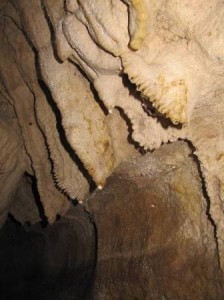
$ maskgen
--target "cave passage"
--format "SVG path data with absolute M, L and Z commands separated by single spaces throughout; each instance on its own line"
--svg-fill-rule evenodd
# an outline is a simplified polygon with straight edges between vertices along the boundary
M 0 299 L 3 300 L 38 300 L 75 299 L 80 300 L 91 299 L 91 291 L 94 280 L 94 273 L 96 262 L 96 236 L 93 221 L 80 205 L 75 206 L 70 209 L 66 216 L 61 218 L 52 225 L 45 225 L 38 223 L 34 225 L 24 224 L 23 226 L 10 215 L 0 233 Z

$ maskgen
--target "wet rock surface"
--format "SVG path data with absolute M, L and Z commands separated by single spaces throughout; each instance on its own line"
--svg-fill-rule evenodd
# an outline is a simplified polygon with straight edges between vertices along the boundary
M 163 147 L 151 154 L 147 154 L 142 158 L 122 164 L 109 179 L 104 190 L 98 193 L 87 201 L 88 209 L 93 213 L 97 228 L 98 236 L 98 260 L 96 281 L 94 287 L 94 299 L 150 299 L 154 300 L 161 299 L 180 300 L 195 299 L 223 299 L 224 295 L 221 275 L 219 270 L 214 229 L 209 214 L 207 201 L 203 195 L 202 187 L 197 166 L 193 159 L 188 145 L 183 142 L 178 142 Z

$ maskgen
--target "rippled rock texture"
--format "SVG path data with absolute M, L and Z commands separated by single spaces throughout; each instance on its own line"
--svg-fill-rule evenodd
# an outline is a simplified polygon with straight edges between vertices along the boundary
M 221 0 L 9 0 L 0 0 L 0 227 L 3 226 L 9 214 L 22 224 L 36 224 L 40 222 L 46 226 L 47 241 L 49 231 L 50 246 L 55 243 L 50 237 L 55 234 L 51 230 L 67 232 L 57 220 L 67 215 L 73 202 L 82 204 L 95 215 L 98 237 L 98 272 L 95 288 L 95 298 L 108 299 L 120 298 L 185 299 L 223 299 L 220 269 L 224 272 L 224 100 L 224 4 Z M 81 238 L 80 247 L 90 252 L 89 244 L 83 244 Z

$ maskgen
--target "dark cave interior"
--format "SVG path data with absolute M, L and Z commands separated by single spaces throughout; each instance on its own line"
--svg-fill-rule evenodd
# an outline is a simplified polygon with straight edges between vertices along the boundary
M 89 216 L 80 205 L 72 207 L 66 216 L 59 219 L 52 225 L 48 225 L 41 223 L 30 225 L 26 223 L 22 225 L 11 216 L 8 217 L 7 221 L 0 232 L 0 299 L 4 300 L 19 299 L 17 300 L 64 299 L 91 299 L 91 290 L 94 280 L 94 276 L 96 261 L 96 237 L 95 228 Z

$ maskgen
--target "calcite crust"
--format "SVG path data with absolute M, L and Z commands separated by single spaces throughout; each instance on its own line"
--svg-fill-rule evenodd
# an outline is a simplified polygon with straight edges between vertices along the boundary
M 26 172 L 36 177 L 38 190 L 46 215 L 50 222 L 54 222 L 57 214 L 64 214 L 69 208 L 69 199 L 84 200 L 93 182 L 99 188 L 103 187 L 107 178 L 119 164 L 133 156 L 140 156 L 142 151 L 158 149 L 162 144 L 182 139 L 188 140 L 193 146 L 194 151 L 200 163 L 201 172 L 209 198 L 209 214 L 215 225 L 215 235 L 217 239 L 221 267 L 224 271 L 224 165 L 224 132 L 223 128 L 224 116 L 224 3 L 220 0 L 123 0 L 56 0 L 19 0 L 15 1 L 1 1 L 0 34 L 0 108 L 5 107 L 0 113 L 0 126 L 7 138 L 11 137 L 10 124 L 8 135 L 5 131 L 5 119 L 9 120 L 12 108 L 15 116 L 22 155 L 18 159 L 17 165 L 21 173 Z M 2 158 L 7 153 L 8 147 L 2 144 Z M 7 177 L 1 176 L 2 182 Z

